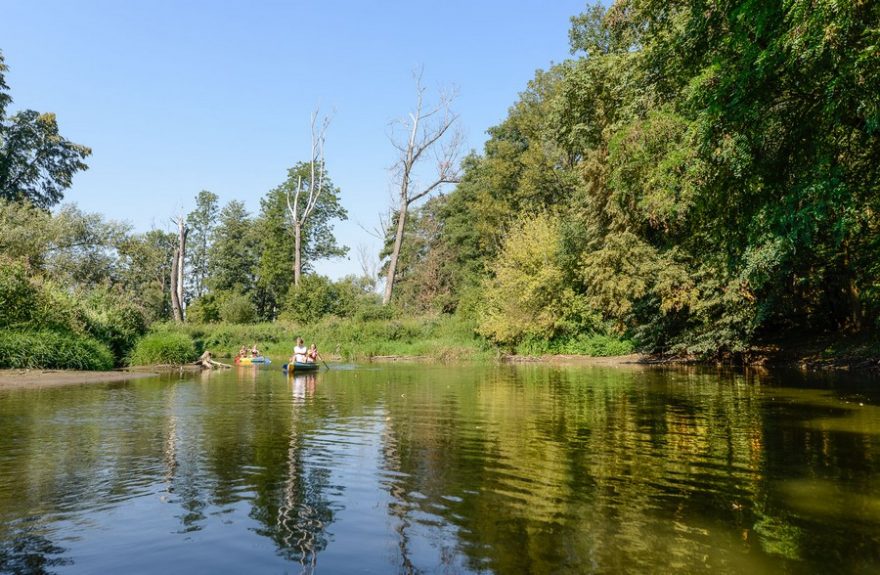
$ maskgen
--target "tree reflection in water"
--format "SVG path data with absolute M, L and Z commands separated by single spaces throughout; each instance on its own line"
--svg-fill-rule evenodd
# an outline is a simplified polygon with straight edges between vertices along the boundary
M 60 547 L 43 535 L 29 531 L 19 531 L 0 538 L 0 573 L 12 573 L 18 575 L 47 575 L 53 573 L 52 567 L 72 565 L 74 561 L 59 556 L 65 552 L 64 548 Z
M 287 560 L 300 563 L 302 574 L 310 574 L 316 571 L 318 554 L 327 546 L 326 528 L 333 520 L 334 514 L 326 494 L 329 488 L 330 470 L 316 465 L 307 440 L 311 428 L 310 420 L 302 416 L 302 404 L 310 399 L 314 392 L 316 383 L 316 375 L 311 373 L 289 377 L 292 396 L 286 459 L 277 470 L 279 481 L 269 483 L 265 492 L 258 495 L 251 516 L 260 520 L 264 526 L 256 531 L 262 535 L 270 538 L 276 543 L 278 553 Z

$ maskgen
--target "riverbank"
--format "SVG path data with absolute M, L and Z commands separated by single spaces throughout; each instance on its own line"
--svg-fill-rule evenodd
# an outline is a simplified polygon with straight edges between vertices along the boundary
M 0 390 L 26 388 L 47 388 L 72 385 L 99 383 L 121 382 L 151 377 L 155 377 L 157 373 L 150 371 L 86 371 L 64 370 L 48 370 L 32 369 L 28 370 L 12 369 L 0 370 Z

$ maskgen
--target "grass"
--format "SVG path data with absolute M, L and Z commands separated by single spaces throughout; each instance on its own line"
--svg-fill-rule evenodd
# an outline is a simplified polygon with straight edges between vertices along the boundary
M 43 369 L 108 370 L 114 368 L 114 357 L 107 346 L 92 338 L 70 333 L 44 330 L 40 331 L 0 331 L 0 368 Z
M 327 317 L 311 325 L 282 322 L 239 325 L 223 323 L 209 324 L 161 324 L 153 327 L 152 333 L 174 333 L 187 335 L 194 342 L 196 354 L 209 350 L 218 357 L 233 357 L 241 347 L 256 344 L 265 355 L 275 358 L 288 358 L 298 337 L 303 337 L 307 345 L 315 342 L 324 356 L 337 356 L 345 360 L 364 360 L 379 356 L 418 356 L 441 360 L 464 359 L 488 359 L 496 356 L 498 352 L 475 334 L 472 324 L 450 316 L 423 317 L 389 320 L 380 319 L 372 320 L 346 319 Z
M 156 331 L 145 336 L 136 343 L 129 358 L 129 364 L 133 366 L 163 364 L 180 365 L 194 361 L 198 355 L 194 341 L 188 334 L 169 331 Z

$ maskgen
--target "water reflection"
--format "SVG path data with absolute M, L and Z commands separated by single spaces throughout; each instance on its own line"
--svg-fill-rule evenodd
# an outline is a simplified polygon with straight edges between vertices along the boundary
M 221 373 L 76 388 L 2 392 L 0 405 L 0 573 L 245 571 L 249 572 L 550 573 L 675 572 L 701 573 L 868 572 L 880 570 L 880 412 L 870 387 L 833 380 L 797 380 L 798 388 L 785 387 L 788 377 L 779 373 L 529 366 L 394 366 L 285 376 L 279 370 L 240 368 Z

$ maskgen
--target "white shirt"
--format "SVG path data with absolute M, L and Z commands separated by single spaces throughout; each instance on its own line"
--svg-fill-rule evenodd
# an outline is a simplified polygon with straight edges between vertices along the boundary
M 300 346 L 296 346 L 294 349 L 294 361 L 296 362 L 305 363 L 307 358 L 306 354 L 308 350 L 304 345 Z

